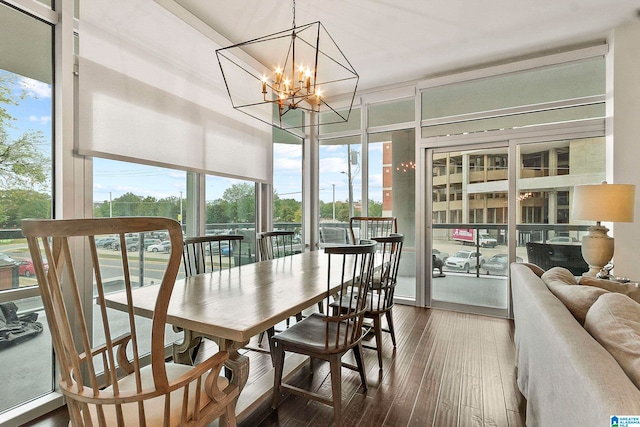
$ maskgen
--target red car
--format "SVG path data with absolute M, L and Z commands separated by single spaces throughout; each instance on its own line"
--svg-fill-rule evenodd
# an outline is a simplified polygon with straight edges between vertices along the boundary
M 19 275 L 21 276 L 30 277 L 35 275 L 35 269 L 32 260 L 28 259 L 30 260 L 23 260 L 17 261 Z M 45 272 L 48 271 L 48 266 L 46 263 L 44 264 Z

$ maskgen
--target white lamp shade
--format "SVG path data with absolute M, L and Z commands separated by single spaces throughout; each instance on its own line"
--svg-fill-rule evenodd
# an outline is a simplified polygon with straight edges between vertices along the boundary
M 635 194 L 635 185 L 627 184 L 607 184 L 605 181 L 603 184 L 574 186 L 573 209 L 572 219 L 581 220 L 599 221 L 610 222 L 634 222 Z

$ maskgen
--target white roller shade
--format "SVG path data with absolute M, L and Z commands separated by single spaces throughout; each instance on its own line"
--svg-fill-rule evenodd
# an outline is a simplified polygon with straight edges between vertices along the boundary
M 215 56 L 216 44 L 152 0 L 84 0 L 80 31 L 79 91 L 79 134 L 77 151 L 81 154 L 230 176 L 262 182 L 272 182 L 272 148 L 270 127 L 232 109 Z

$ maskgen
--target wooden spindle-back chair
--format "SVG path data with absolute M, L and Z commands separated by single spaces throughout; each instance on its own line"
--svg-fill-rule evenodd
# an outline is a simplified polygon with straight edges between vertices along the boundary
M 342 418 L 341 368 L 344 366 L 358 371 L 365 391 L 367 387 L 361 339 L 365 330 L 363 323 L 365 313 L 367 309 L 367 299 L 374 263 L 376 243 L 372 241 L 365 241 L 358 245 L 337 246 L 324 248 L 330 260 L 327 275 L 327 304 L 332 302 L 336 291 L 345 298 L 338 299 L 337 313 L 330 315 L 314 313 L 282 332 L 271 337 L 271 345 L 274 356 L 275 373 L 274 382 L 273 409 L 277 406 L 282 389 L 333 406 L 334 410 L 334 426 L 340 426 Z M 306 355 L 313 359 L 321 359 L 329 362 L 331 373 L 332 397 L 328 397 L 316 392 L 304 390 L 298 387 L 282 382 L 285 351 Z M 356 362 L 356 366 L 343 364 L 341 360 L 343 355 L 352 349 Z
M 22 225 L 34 265 L 61 377 L 59 387 L 65 396 L 72 426 L 204 426 L 223 415 L 223 425 L 235 425 L 235 404 L 239 390 L 218 374 L 228 356 L 226 352 L 219 352 L 195 367 L 165 362 L 165 326 L 169 301 L 180 266 L 182 250 L 182 231 L 177 221 L 165 218 L 128 217 L 112 218 L 50 220 L 23 220 Z M 142 285 L 131 279 L 132 269 L 136 267 L 126 250 L 125 236 L 139 232 L 168 231 L 171 249 L 161 282 L 149 331 L 136 321 L 132 306 L 134 287 Z M 107 270 L 117 268 L 128 303 L 128 311 L 124 314 L 105 307 L 105 294 L 112 285 L 107 282 Z M 96 236 L 116 235 L 121 243 L 118 260 L 114 260 L 112 251 L 107 258 L 99 252 L 95 244 Z M 150 362 L 145 362 L 142 347 L 146 337 L 151 346 Z M 104 343 L 94 341 L 98 329 L 104 336 Z M 84 263 L 87 257 L 92 264 Z M 86 265 L 90 271 L 83 271 Z

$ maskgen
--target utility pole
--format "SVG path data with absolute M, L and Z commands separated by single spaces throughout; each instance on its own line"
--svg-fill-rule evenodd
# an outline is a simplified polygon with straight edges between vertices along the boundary
M 335 188 L 336 184 L 332 184 L 333 190 L 333 214 L 332 216 L 334 224 L 336 219 L 335 206 Z
M 183 192 L 181 190 L 180 193 L 180 206 L 179 221 L 182 230 L 182 219 L 183 213 L 182 196 Z

